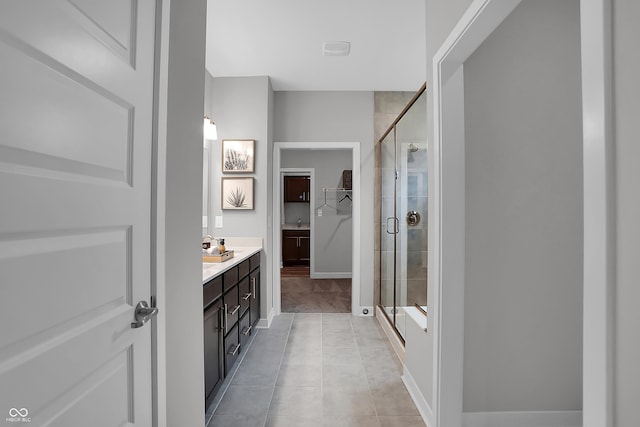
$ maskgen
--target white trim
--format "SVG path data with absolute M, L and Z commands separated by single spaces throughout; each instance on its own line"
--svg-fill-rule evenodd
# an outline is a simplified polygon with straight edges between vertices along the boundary
M 407 389 L 414 403 L 427 427 L 434 427 L 434 418 L 432 410 L 406 366 L 403 365 L 403 374 L 401 378 Z
M 325 150 L 348 149 L 352 150 L 352 186 L 354 195 L 352 209 L 353 224 L 352 231 L 352 304 L 351 312 L 355 315 L 360 315 L 362 310 L 360 302 L 361 238 L 361 201 L 362 195 L 360 171 L 360 142 L 275 142 L 273 152 L 273 200 L 281 200 L 280 172 L 281 158 L 281 151 L 289 149 L 308 149 Z M 272 256 L 273 307 L 276 316 L 281 313 L 280 256 Z M 273 253 L 281 253 L 280 233 L 281 213 L 279 208 L 274 208 L 272 214 L 272 231 Z
M 584 192 L 583 212 L 584 229 L 583 272 L 583 406 L 585 427 L 613 427 L 613 365 L 615 261 L 614 185 L 612 99 L 612 29 L 611 0 L 581 0 L 581 35 L 583 126 L 583 178 Z
M 280 184 L 281 194 L 283 194 L 284 188 L 284 175 L 292 175 L 309 176 L 311 184 L 310 189 L 310 199 L 311 201 L 315 200 L 315 168 L 280 168 Z M 313 278 L 315 267 L 315 233 L 316 229 L 315 224 L 315 216 L 311 208 L 313 203 L 309 203 L 310 229 L 310 272 L 311 278 Z M 280 213 L 284 212 L 284 198 L 280 197 L 278 205 L 279 205 Z M 276 252 L 274 251 L 274 255 L 280 259 L 279 265 L 282 266 L 282 251 Z M 282 215 L 279 222 L 282 224 Z M 281 233 L 278 238 L 281 242 Z
M 276 308 L 272 307 L 266 317 L 267 318 L 260 318 L 258 323 L 255 328 L 268 328 L 270 327 L 275 315 L 275 309 Z
M 151 222 L 151 240 L 150 244 L 152 277 L 151 294 L 159 310 L 155 320 L 151 325 L 152 412 L 152 426 L 157 427 L 167 427 L 167 394 L 166 373 L 167 369 L 166 352 L 166 282 L 165 271 L 166 221 L 165 217 L 166 195 L 166 160 L 168 101 L 168 62 L 171 0 L 156 0 L 156 51 L 154 69 L 154 132 L 152 156 Z
M 489 412 L 467 413 L 463 413 L 463 427 L 563 427 L 582 427 L 582 411 L 541 411 L 539 412 Z
M 343 279 L 352 278 L 352 272 L 311 272 L 310 274 L 310 278 L 315 279 Z
M 398 337 L 390 322 L 388 322 L 386 317 L 380 306 L 376 306 L 376 317 L 380 325 L 399 360 L 404 364 L 405 347 L 404 344 Z

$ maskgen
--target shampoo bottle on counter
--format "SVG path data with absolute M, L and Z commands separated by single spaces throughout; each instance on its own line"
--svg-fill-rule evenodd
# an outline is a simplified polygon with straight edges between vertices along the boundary
M 218 249 L 220 254 L 223 254 L 226 250 L 225 246 L 225 242 L 224 239 L 219 239 L 218 244 Z

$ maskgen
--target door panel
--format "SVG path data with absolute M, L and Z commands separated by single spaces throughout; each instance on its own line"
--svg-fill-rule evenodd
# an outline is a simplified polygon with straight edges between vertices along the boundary
M 118 2 L 114 5 L 86 0 L 53 0 L 31 1 L 7 0 L 0 7 L 0 92 L 3 98 L 0 107 L 0 282 L 0 416 L 7 416 L 12 408 L 26 408 L 32 425 L 73 426 L 151 425 L 151 326 L 131 329 L 136 302 L 150 299 L 151 160 L 155 19 L 155 2 L 147 0 Z

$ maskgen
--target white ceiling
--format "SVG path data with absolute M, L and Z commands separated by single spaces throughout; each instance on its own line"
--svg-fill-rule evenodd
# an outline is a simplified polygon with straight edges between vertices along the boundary
M 417 91 L 426 78 L 425 20 L 425 0 L 208 0 L 207 23 L 207 50 L 206 67 L 214 77 L 269 75 L 275 91 L 318 90 Z M 322 41 L 347 41 L 351 43 L 351 54 L 346 57 L 322 57 Z

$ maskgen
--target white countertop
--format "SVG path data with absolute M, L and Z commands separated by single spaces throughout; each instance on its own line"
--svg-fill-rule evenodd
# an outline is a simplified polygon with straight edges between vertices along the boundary
M 234 250 L 234 257 L 226 261 L 218 263 L 203 263 L 203 285 L 214 277 L 219 275 L 234 266 L 247 259 L 251 256 L 259 252 L 262 248 L 258 246 L 239 246 L 231 247 L 227 245 L 227 250 Z
M 298 226 L 296 222 L 292 224 L 282 224 L 281 229 L 284 230 L 310 230 L 310 224 L 301 224 L 301 226 Z

